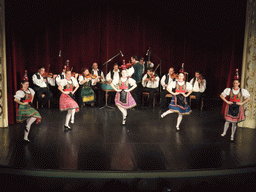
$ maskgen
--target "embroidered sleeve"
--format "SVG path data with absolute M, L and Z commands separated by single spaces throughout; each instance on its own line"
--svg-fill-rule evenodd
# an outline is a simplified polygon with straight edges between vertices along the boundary
M 225 97 L 228 95 L 230 95 L 231 88 L 230 90 L 230 88 L 226 88 L 221 94 L 222 95 Z

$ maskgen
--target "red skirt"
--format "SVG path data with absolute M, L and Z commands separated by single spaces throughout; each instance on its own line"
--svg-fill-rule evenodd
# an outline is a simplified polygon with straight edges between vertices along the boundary
M 66 111 L 70 109 L 76 109 L 76 113 L 77 112 L 79 111 L 79 107 L 76 101 L 73 100 L 69 95 L 62 93 L 60 97 L 59 104 L 60 110 L 62 111 Z
M 228 114 L 229 107 L 228 103 L 225 108 L 224 115 L 225 120 L 233 123 L 237 123 L 242 121 L 245 120 L 244 111 L 242 105 L 239 107 L 239 112 L 237 116 L 233 116 Z

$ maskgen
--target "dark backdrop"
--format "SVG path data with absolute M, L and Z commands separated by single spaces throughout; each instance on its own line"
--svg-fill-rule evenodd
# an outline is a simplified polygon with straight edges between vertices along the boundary
M 125 56 L 123 58 L 119 56 L 109 63 L 108 69 L 112 68 L 114 62 L 121 63 L 124 58 L 127 63 L 132 55 L 145 56 L 148 47 L 152 47 L 152 52 L 162 59 L 161 71 L 163 75 L 172 66 L 178 71 L 182 63 L 185 62 L 185 69 L 189 74 L 191 80 L 196 69 L 200 69 L 207 81 L 206 94 L 211 97 L 217 97 L 229 83 L 236 67 L 241 69 L 242 61 L 246 5 L 246 0 L 237 1 L 231 0 L 203 0 L 155 1 L 151 0 L 145 1 L 128 0 L 124 1 L 91 0 L 85 1 L 74 0 L 70 1 L 52 0 L 14 0 L 6 2 L 6 27 L 8 88 L 9 123 L 14 124 L 17 106 L 13 100 L 13 96 L 20 87 L 20 81 L 26 68 L 30 75 L 36 72 L 39 66 L 44 65 L 49 72 L 60 73 L 65 59 L 69 59 L 74 71 L 79 72 L 82 67 L 90 67 L 94 61 L 98 62 L 101 69 L 106 70 L 102 64 L 115 55 L 121 50 Z M 160 63 L 159 59 L 151 54 L 151 59 L 156 65 Z M 62 57 L 57 56 L 62 49 Z M 158 68 L 157 73 L 161 73 Z

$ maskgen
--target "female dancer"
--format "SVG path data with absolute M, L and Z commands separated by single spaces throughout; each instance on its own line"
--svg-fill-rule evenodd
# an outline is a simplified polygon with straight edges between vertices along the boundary
M 16 121 L 18 122 L 22 122 L 26 120 L 27 123 L 26 126 L 24 133 L 24 139 L 26 142 L 30 142 L 30 140 L 28 138 L 29 133 L 32 123 L 36 121 L 36 125 L 42 119 L 41 116 L 37 110 L 32 107 L 32 105 L 35 93 L 33 89 L 29 88 L 29 84 L 28 80 L 23 80 L 21 84 L 22 86 L 22 88 L 16 92 L 16 94 L 14 97 L 14 101 L 19 104 L 19 106 Z
M 82 68 L 82 76 L 79 76 L 78 80 L 80 85 L 82 85 L 81 94 L 82 102 L 85 104 L 91 104 L 93 107 L 95 100 L 95 94 L 91 87 L 91 82 L 92 78 L 88 68 L 84 68 L 83 70 Z
M 126 122 L 127 110 L 128 109 L 130 109 L 136 106 L 136 103 L 130 92 L 131 91 L 137 87 L 136 82 L 135 80 L 131 78 L 127 78 L 127 73 L 125 69 L 122 69 L 121 76 L 122 74 L 122 76 L 119 81 L 119 89 L 116 88 L 113 84 L 113 83 L 110 84 L 113 89 L 117 92 L 115 98 L 115 103 L 116 105 L 122 113 L 123 117 L 123 121 L 122 123 L 124 126 Z M 129 86 L 130 84 L 131 88 L 129 90 Z
M 67 69 L 65 73 L 66 74 L 66 78 L 61 81 L 59 86 L 58 88 L 62 93 L 60 97 L 59 105 L 61 111 L 68 111 L 66 117 L 65 125 L 64 126 L 65 130 L 71 130 L 71 128 L 69 125 L 69 120 L 72 124 L 74 123 L 74 119 L 75 113 L 79 111 L 79 107 L 75 100 L 74 99 L 74 94 L 77 90 L 79 87 L 77 80 L 73 77 L 72 78 L 70 69 Z M 73 87 L 76 87 L 74 90 Z M 71 118 L 71 122 L 70 120 Z
M 174 112 L 179 114 L 177 120 L 176 130 L 180 130 L 179 126 L 182 120 L 183 116 L 183 115 L 187 115 L 191 113 L 192 112 L 190 108 L 187 103 L 187 99 L 186 99 L 192 92 L 192 86 L 189 82 L 185 82 L 184 79 L 184 75 L 183 73 L 179 73 L 179 77 L 178 81 L 173 81 L 169 86 L 168 84 L 167 91 L 170 92 L 173 96 L 171 102 L 169 105 L 169 110 L 168 110 L 161 115 L 161 119 L 162 118 L 168 114 L 173 113 L 175 113 Z M 175 89 L 175 92 L 172 91 L 172 89 Z M 188 92 L 187 94 L 185 93 Z
M 223 137 L 225 136 L 227 131 L 229 127 L 229 124 L 232 123 L 232 129 L 231 136 L 230 140 L 233 141 L 234 139 L 234 135 L 237 127 L 237 123 L 244 120 L 245 118 L 243 109 L 242 105 L 243 105 L 250 100 L 250 96 L 249 92 L 245 89 L 240 89 L 239 86 L 240 84 L 239 79 L 234 79 L 233 82 L 233 89 L 227 88 L 220 94 L 221 99 L 227 103 L 224 114 L 224 117 L 226 121 L 224 125 L 224 130 L 222 134 L 220 135 Z M 240 101 L 243 96 L 245 99 L 245 101 L 241 102 Z M 228 100 L 224 97 L 228 96 L 230 97 L 229 100 Z

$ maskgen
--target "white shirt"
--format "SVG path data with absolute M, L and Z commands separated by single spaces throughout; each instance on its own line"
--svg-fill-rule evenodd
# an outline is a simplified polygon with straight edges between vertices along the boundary
M 181 82 L 177 81 L 174 81 L 170 83 L 167 88 L 170 90 L 173 90 L 171 89 L 176 88 L 176 83 L 178 83 L 178 85 L 183 86 L 185 82 L 186 81 Z M 186 82 L 186 92 L 190 92 L 192 89 L 192 85 L 188 82 Z
M 25 97 L 25 95 L 24 90 L 18 90 L 14 96 L 16 98 L 20 101 L 22 97 L 23 99 Z M 32 98 L 35 94 L 35 91 L 33 89 L 29 88 L 27 89 L 29 90 L 25 91 L 25 92 L 29 94 L 31 94 Z
M 166 76 L 169 76 L 168 84 L 166 85 L 169 85 L 172 81 L 173 83 L 173 80 L 169 74 L 170 73 L 167 74 L 162 77 L 160 82 L 163 88 L 164 91 L 166 89 L 165 84 Z
M 152 88 L 157 88 L 159 86 L 159 82 L 160 78 L 157 76 L 155 77 L 155 81 L 150 81 L 146 82 L 145 80 L 147 79 L 147 74 L 145 74 L 142 79 L 142 83 L 143 87 Z
M 64 88 L 69 82 L 69 84 L 73 84 L 73 88 L 78 86 L 78 84 L 77 79 L 76 79 L 73 77 L 72 76 L 70 80 L 64 79 L 60 82 L 60 86 L 61 84 L 63 91 L 64 89 Z
M 62 80 L 60 75 L 60 73 L 56 78 L 56 83 L 58 87 L 60 85 L 60 81 L 63 80 L 63 78 Z M 65 76 L 64 77 L 65 80 L 66 76 L 64 72 L 62 72 L 61 75 Z
M 44 79 L 38 72 L 36 75 L 35 73 L 32 77 L 33 83 L 38 86 L 42 88 L 47 87 L 47 83 L 43 81 Z M 55 86 L 55 82 L 54 82 L 53 78 L 47 77 L 47 79 L 48 83 L 52 86 Z M 41 76 L 40 77 L 40 79 L 37 78 L 37 75 Z
M 85 76 L 79 76 L 78 79 L 79 84 L 82 85 L 81 81 L 85 80 L 85 82 L 87 82 L 91 79 L 87 78 L 83 77 Z
M 245 89 L 241 89 L 242 96 L 246 99 L 249 97 L 250 97 L 250 93 Z M 225 97 L 229 95 L 230 95 L 231 88 L 226 88 L 221 94 Z M 237 95 L 239 92 L 240 88 L 237 90 L 232 89 L 234 90 L 232 90 L 235 95 Z
M 130 69 L 126 69 L 127 73 L 127 76 L 131 77 L 134 73 L 134 71 L 135 71 L 133 67 L 128 68 Z
M 99 69 L 95 70 L 93 68 L 91 72 L 93 76 L 94 74 L 103 78 L 97 80 L 99 81 L 97 82 L 104 81 L 105 81 L 104 75 L 102 71 L 101 70 L 101 74 L 99 74 Z M 92 85 L 96 85 L 96 81 L 97 79 L 92 79 Z
M 193 86 L 193 92 L 199 92 L 203 93 L 205 91 L 206 87 L 206 81 L 207 80 L 203 79 L 200 87 L 199 89 L 199 84 L 197 80 L 195 80 L 194 87 L 193 84 L 193 79 L 196 78 L 195 76 L 194 78 L 192 78 L 190 82 L 192 86 Z
M 119 81 L 120 76 L 119 78 L 120 70 L 119 69 L 116 71 L 113 70 L 114 74 L 113 75 L 112 83 L 115 85 L 116 85 L 120 82 Z M 107 74 L 106 79 L 108 81 L 110 81 L 111 77 L 111 71 Z

